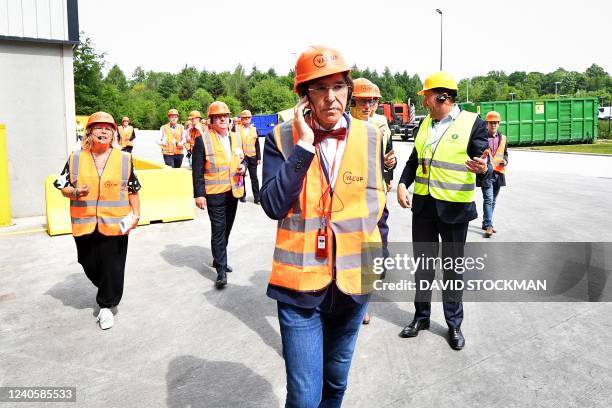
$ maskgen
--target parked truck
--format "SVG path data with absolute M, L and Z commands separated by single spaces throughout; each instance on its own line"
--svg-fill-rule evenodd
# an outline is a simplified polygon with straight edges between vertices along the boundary
M 409 99 L 407 103 L 398 103 L 386 102 L 380 103 L 376 113 L 383 115 L 387 118 L 392 134 L 400 134 L 403 140 L 408 140 L 412 135 L 412 133 L 415 115 L 415 108 Z

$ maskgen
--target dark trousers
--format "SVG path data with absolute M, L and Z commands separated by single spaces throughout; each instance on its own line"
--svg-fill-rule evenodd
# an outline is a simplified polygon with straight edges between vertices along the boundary
M 220 194 L 206 195 L 208 213 L 211 224 L 211 248 L 214 261 L 214 265 L 218 273 L 226 270 L 227 264 L 227 248 L 229 237 L 235 218 L 238 203 L 238 199 L 234 198 L 231 191 Z
M 86 275 L 89 279 L 98 289 L 96 301 L 100 308 L 110 308 L 118 305 L 122 297 L 124 285 L 124 276 L 125 266 L 128 244 L 128 235 L 116 236 L 106 236 L 100 233 L 96 230 L 91 234 L 74 238 L 77 249 L 78 261 L 82 266 Z
M 260 201 L 259 196 L 259 184 L 257 172 L 257 161 L 256 157 L 247 157 L 247 167 L 250 179 L 251 179 L 251 185 L 255 203 Z M 246 196 L 246 185 L 245 187 L 245 198 Z
M 182 165 L 182 163 L 184 155 L 182 154 L 177 154 L 173 155 L 163 155 L 165 164 L 171 167 L 176 168 L 180 168 Z
M 442 244 L 441 259 L 463 257 L 468 226 L 468 222 L 452 224 L 441 221 L 437 213 L 433 199 L 428 196 L 423 208 L 418 214 L 413 214 L 412 226 L 413 256 L 417 258 L 438 257 L 440 244 L 438 239 L 441 238 Z M 431 290 L 421 290 L 421 281 L 428 281 L 430 286 L 435 276 L 435 267 L 431 261 L 430 268 L 418 268 L 415 274 L 416 289 L 415 302 L 415 320 L 429 320 L 431 312 Z M 443 290 L 443 306 L 445 319 L 450 329 L 460 327 L 463 317 L 462 290 Z M 452 269 L 443 268 L 443 278 L 445 282 L 451 280 L 462 280 L 462 274 L 458 274 Z
M 129 153 L 131 153 L 133 149 L 133 146 L 126 146 L 121 150 Z

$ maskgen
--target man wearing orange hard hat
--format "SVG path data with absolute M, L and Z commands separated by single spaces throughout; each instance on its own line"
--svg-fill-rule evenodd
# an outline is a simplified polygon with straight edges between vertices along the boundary
M 458 89 L 456 81 L 449 73 L 440 71 L 427 77 L 419 94 L 423 96 L 423 104 L 429 113 L 420 124 L 416 134 L 413 150 L 403 170 L 397 190 L 397 196 L 400 207 L 412 209 L 412 236 L 414 257 L 437 258 L 440 238 L 442 242 L 442 260 L 463 258 L 469 222 L 477 217 L 474 195 L 477 173 L 481 178 L 489 169 L 486 151 L 488 147 L 486 126 L 477 114 L 461 110 L 456 103 Z M 431 309 L 431 290 L 422 290 L 423 286 L 429 289 L 436 273 L 428 261 L 427 267 L 418 267 L 415 273 L 416 286 L 414 319 L 401 331 L 400 336 L 407 338 L 416 337 L 419 331 L 429 328 Z M 448 330 L 450 347 L 460 351 L 466 343 L 461 329 L 463 318 L 462 290 L 443 290 L 443 308 Z M 444 262 L 444 282 L 462 280 L 462 275 Z M 413 204 L 406 189 L 414 182 Z M 427 280 L 428 286 L 422 285 Z
M 184 155 L 184 147 L 186 142 L 186 138 L 183 126 L 178 123 L 179 113 L 176 109 L 173 108 L 169 110 L 167 115 L 169 120 L 167 124 L 163 125 L 160 129 L 160 134 L 156 141 L 161 148 L 165 164 L 174 168 L 179 168 L 181 167 Z
M 121 125 L 118 126 L 117 129 L 119 137 L 119 144 L 124 152 L 125 151 L 131 153 L 133 149 L 133 142 L 136 136 L 134 128 L 130 124 L 130 117 L 124 116 L 121 120 Z
M 483 197 L 483 217 L 482 228 L 485 232 L 484 237 L 489 238 L 497 231 L 493 226 L 493 214 L 496 203 L 497 197 L 501 187 L 506 185 L 505 176 L 505 170 L 508 162 L 507 141 L 507 137 L 498 131 L 501 120 L 500 114 L 495 111 L 491 111 L 486 114 L 485 119 L 487 127 L 489 148 L 488 153 L 493 166 L 493 172 L 486 177 L 477 179 L 476 183 L 481 189 Z
M 227 263 L 227 245 L 235 217 L 239 198 L 244 195 L 244 175 L 246 168 L 241 140 L 237 134 L 229 130 L 230 110 L 224 102 L 214 101 L 208 108 L 208 117 L 210 121 L 210 128 L 200 128 L 200 135 L 195 137 L 192 156 L 193 187 L 196 206 L 201 209 L 207 209 L 211 225 L 211 249 L 213 257 L 213 267 L 217 270 L 216 288 L 221 289 L 227 285 L 227 272 L 232 272 L 232 268 Z
M 260 149 L 257 130 L 251 122 L 252 118 L 252 113 L 248 110 L 242 110 L 240 120 L 236 125 L 236 131 L 240 136 L 247 163 L 249 175 L 255 204 L 259 204 L 260 200 L 259 195 L 259 182 L 257 172 L 257 168 L 260 163 Z M 241 199 L 242 202 L 246 202 L 246 187 L 245 189 L 245 195 Z
M 367 122 L 353 119 L 345 112 L 353 86 L 349 66 L 337 50 L 323 46 L 311 46 L 298 57 L 295 68 L 294 90 L 301 99 L 294 109 L 294 119 L 277 125 L 267 137 L 264 147 L 263 184 L 261 191 L 261 205 L 268 216 L 278 221 L 275 248 L 267 294 L 276 301 L 287 377 L 287 406 L 296 407 L 340 406 L 346 389 L 350 365 L 359 329 L 368 304 L 371 287 L 362 280 L 361 269 L 371 264 L 362 258 L 362 244 L 367 243 L 381 252 L 387 234 L 382 142 L 379 129 Z

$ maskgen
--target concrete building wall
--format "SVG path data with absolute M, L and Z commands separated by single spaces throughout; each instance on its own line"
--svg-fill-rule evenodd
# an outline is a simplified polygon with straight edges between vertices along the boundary
M 11 207 L 12 217 L 43 215 L 45 210 L 44 180 L 47 175 L 59 172 L 67 159 L 68 152 L 73 149 L 75 142 L 75 110 L 74 101 L 73 54 L 71 45 L 56 43 L 44 43 L 3 40 L 0 44 L 0 122 L 6 124 Z

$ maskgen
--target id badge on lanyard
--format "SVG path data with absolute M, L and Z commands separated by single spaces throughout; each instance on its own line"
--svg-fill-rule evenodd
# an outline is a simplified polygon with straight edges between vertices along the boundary
M 328 255 L 328 249 L 327 251 L 328 241 L 326 217 L 322 217 L 321 225 L 317 233 L 315 247 L 315 257 L 321 259 L 326 259 Z

